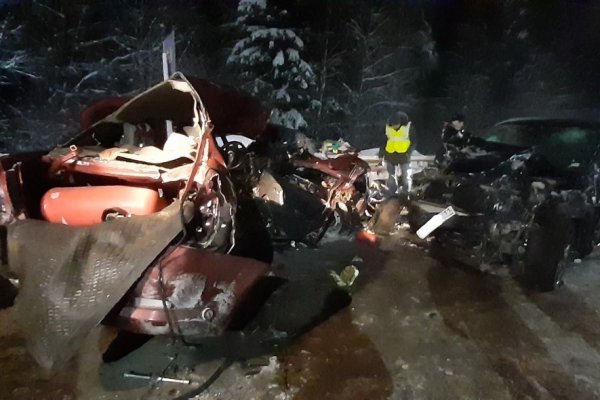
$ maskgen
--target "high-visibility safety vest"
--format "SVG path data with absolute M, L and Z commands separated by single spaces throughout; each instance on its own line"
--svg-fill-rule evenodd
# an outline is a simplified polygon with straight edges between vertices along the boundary
M 385 151 L 388 153 L 406 153 L 410 146 L 411 142 L 409 136 L 410 122 L 406 125 L 400 126 L 396 131 L 392 126 L 386 125 L 386 135 L 388 139 L 386 144 Z

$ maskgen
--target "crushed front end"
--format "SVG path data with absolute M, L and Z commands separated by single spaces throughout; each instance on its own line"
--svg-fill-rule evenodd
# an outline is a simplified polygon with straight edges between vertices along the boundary
M 241 210 L 246 194 L 232 183 L 226 163 L 213 138 L 214 126 L 195 86 L 179 74 L 124 103 L 64 145 L 49 152 L 2 157 L 0 179 L 4 190 L 6 233 L 3 242 L 3 273 L 19 278 L 21 285 L 15 306 L 18 323 L 28 335 L 28 347 L 40 364 L 48 368 L 65 361 L 77 350 L 89 329 L 100 322 L 141 334 L 216 335 L 227 329 L 240 329 L 281 282 L 271 271 L 272 249 L 267 230 L 258 215 Z M 165 120 L 170 120 L 175 132 L 166 133 Z
M 560 284 L 564 268 L 575 258 L 582 258 L 592 251 L 598 216 L 598 174 L 593 161 L 594 148 L 585 143 L 589 154 L 578 152 L 580 158 L 561 164 L 548 155 L 548 150 L 541 146 L 530 148 L 507 146 L 482 141 L 453 155 L 437 168 L 428 168 L 413 177 L 414 193 L 409 212 L 410 229 L 416 232 L 434 216 L 450 206 L 456 214 L 431 233 L 433 246 L 437 255 L 456 259 L 485 271 L 502 272 L 508 269 L 508 273 L 522 277 L 525 283 L 542 290 L 551 290 Z M 572 134 L 574 128 L 549 130 L 548 136 Z M 589 134 L 591 144 L 599 137 L 594 129 Z

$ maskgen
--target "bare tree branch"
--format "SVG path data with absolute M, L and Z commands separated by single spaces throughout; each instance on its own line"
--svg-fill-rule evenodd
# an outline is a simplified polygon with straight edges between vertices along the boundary
M 381 75 L 370 77 L 363 78 L 363 82 L 366 83 L 381 80 L 388 79 L 392 77 L 402 73 L 406 71 L 403 70 L 396 70 L 389 73 Z
M 64 20 L 65 19 L 65 15 L 50 7 L 40 2 L 35 2 L 35 5 L 45 9 L 55 15 Z
M 99 72 L 97 71 L 93 71 L 84 76 L 77 84 L 74 88 L 74 91 L 78 91 L 81 85 L 86 81 L 99 74 Z
M 362 110 L 360 111 L 359 115 L 362 115 L 374 108 L 381 106 L 405 107 L 409 107 L 409 103 L 405 102 L 395 101 L 379 101 L 381 102 L 374 103 L 369 105 Z
M 125 44 L 120 40 L 120 37 L 114 35 L 99 39 L 82 42 L 80 42 L 77 46 L 78 49 L 97 45 L 105 43 L 112 42 L 118 45 L 124 49 L 128 51 L 132 50 L 132 47 Z

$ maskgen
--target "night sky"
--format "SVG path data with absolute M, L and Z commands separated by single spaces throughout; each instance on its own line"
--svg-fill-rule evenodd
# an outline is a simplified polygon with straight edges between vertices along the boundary
M 600 119 L 600 57 L 596 56 L 600 43 L 600 2 L 545 0 L 530 1 L 408 0 L 404 1 L 296 0 L 271 0 L 267 3 L 289 12 L 273 25 L 295 29 L 305 42 L 303 56 L 319 73 L 327 37 L 345 57 L 338 65 L 338 76 L 328 83 L 328 95 L 347 106 L 335 131 L 320 130 L 316 135 L 322 138 L 330 132 L 348 135 L 352 140 L 367 145 L 371 140 L 364 135 L 375 135 L 389 109 L 369 114 L 371 129 L 357 129 L 353 117 L 362 105 L 345 96 L 344 87 L 357 88 L 362 60 L 356 44 L 348 34 L 350 21 L 373 22 L 378 12 L 386 14 L 410 46 L 408 66 L 418 71 L 408 84 L 396 85 L 398 81 L 388 80 L 390 100 L 410 103 L 404 110 L 410 114 L 420 131 L 422 149 L 429 152 L 438 145 L 440 127 L 447 117 L 457 111 L 466 114 L 469 129 L 477 131 L 506 118 L 524 116 L 552 116 Z M 90 86 L 77 86 L 78 82 L 95 68 L 105 68 L 107 59 L 127 57 L 114 46 L 87 47 L 77 50 L 76 40 L 101 41 L 107 37 L 120 35 L 147 40 L 132 19 L 140 16 L 139 26 L 146 29 L 153 20 L 163 28 L 153 31 L 151 39 L 160 40 L 162 34 L 174 26 L 179 34 L 178 55 L 185 55 L 180 64 L 185 72 L 235 86 L 242 85 L 236 72 L 224 67 L 224 60 L 238 37 L 229 26 L 236 17 L 236 1 L 129 1 L 117 0 L 68 2 L 57 0 L 34 1 L 0 0 L 0 17 L 12 16 L 15 26 L 20 23 L 22 36 L 4 57 L 8 58 L 21 51 L 31 58 L 28 66 L 37 79 L 11 76 L 3 85 L 0 95 L 0 121 L 8 121 L 8 131 L 24 129 L 14 110 L 44 110 L 49 114 L 73 119 L 80 108 L 104 94 L 116 94 L 139 89 L 158 78 L 148 75 L 138 83 L 135 66 L 121 64 L 88 82 Z M 382 45 L 402 45 L 392 25 L 380 39 Z M 428 41 L 433 61 L 426 62 L 423 48 Z M 49 9 L 58 10 L 66 19 L 57 18 Z M 56 104 L 40 104 L 41 99 L 52 99 Z M 75 28 L 81 33 L 78 40 L 72 33 Z M 425 39 L 415 45 L 418 34 Z M 76 93 L 61 92 L 78 87 Z M 341 116 L 331 115 L 330 123 Z M 146 69 L 150 62 L 141 63 Z

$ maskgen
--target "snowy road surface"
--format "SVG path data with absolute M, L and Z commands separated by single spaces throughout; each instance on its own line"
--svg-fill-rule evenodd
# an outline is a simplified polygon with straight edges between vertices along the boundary
M 165 338 L 152 340 L 120 361 L 101 365 L 98 344 L 103 338 L 100 328 L 92 332 L 78 358 L 60 374 L 47 376 L 33 364 L 23 347 L 23 340 L 11 323 L 10 309 L 0 310 L 0 399 L 172 399 L 197 388 L 217 370 L 216 379 L 197 399 L 551 399 L 600 399 L 600 257 L 592 257 L 569 271 L 561 290 L 546 294 L 527 293 L 510 279 L 480 274 L 456 265 L 443 265 L 429 257 L 425 251 L 396 236 L 383 242 L 384 251 L 346 241 L 328 240 L 318 249 L 292 249 L 277 257 L 282 273 L 297 285 L 279 298 L 280 304 L 268 307 L 262 318 L 276 320 L 274 326 L 281 328 L 313 315 L 316 307 L 332 299 L 318 297 L 329 287 L 329 272 L 353 263 L 361 272 L 352 290 L 353 303 L 289 345 L 276 333 L 264 331 L 204 341 L 202 346 L 191 349 Z M 153 384 L 121 377 L 128 370 L 191 379 L 193 384 Z

